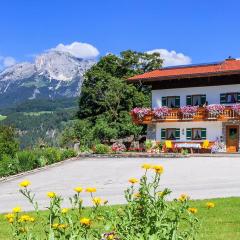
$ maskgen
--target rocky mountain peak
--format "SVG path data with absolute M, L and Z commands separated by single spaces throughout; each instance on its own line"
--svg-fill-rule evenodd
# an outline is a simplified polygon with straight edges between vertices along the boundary
M 51 50 L 38 55 L 33 63 L 27 62 L 19 63 L 3 70 L 0 74 L 0 107 L 6 103 L 8 105 L 18 101 L 23 101 L 28 99 L 43 98 L 50 98 L 52 99 L 60 97 L 76 97 L 80 92 L 84 74 L 96 61 L 77 58 L 66 52 L 54 51 Z

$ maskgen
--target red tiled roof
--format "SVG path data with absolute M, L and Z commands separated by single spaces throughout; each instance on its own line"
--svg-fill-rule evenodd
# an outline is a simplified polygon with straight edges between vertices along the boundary
M 176 79 L 187 78 L 205 76 L 210 76 L 222 74 L 226 74 L 239 73 L 240 75 L 240 60 L 230 59 L 228 59 L 222 62 L 213 64 L 197 65 L 193 65 L 178 67 L 164 68 L 157 70 L 156 70 L 139 75 L 134 76 L 128 79 L 129 81 L 144 80 L 155 80 Z

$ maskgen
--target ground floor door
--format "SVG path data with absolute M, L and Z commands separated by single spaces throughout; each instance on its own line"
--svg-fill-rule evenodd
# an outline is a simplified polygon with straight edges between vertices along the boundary
M 239 126 L 231 125 L 230 126 L 226 126 L 226 142 L 227 152 L 237 152 L 239 147 Z

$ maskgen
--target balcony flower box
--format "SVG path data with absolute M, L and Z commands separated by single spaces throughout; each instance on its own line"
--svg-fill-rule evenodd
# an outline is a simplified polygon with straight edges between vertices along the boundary
M 208 110 L 209 118 L 216 118 L 223 114 L 224 110 L 225 110 L 225 106 L 220 104 L 211 104 L 207 106 L 206 105 L 207 112 Z
M 240 104 L 235 104 L 231 106 L 231 109 L 236 113 L 239 115 L 240 115 Z
M 153 115 L 155 119 L 164 119 L 169 113 L 169 112 L 171 109 L 167 107 L 163 106 L 164 107 L 154 108 L 153 111 Z
M 137 121 L 141 121 L 145 120 L 148 121 L 146 120 L 151 120 L 151 109 L 149 108 L 141 108 L 137 107 L 133 109 L 132 108 L 131 114 Z
M 191 106 L 187 105 L 189 106 L 182 106 L 180 109 L 181 112 L 183 116 L 183 119 L 193 119 L 197 112 L 199 107 L 197 106 Z

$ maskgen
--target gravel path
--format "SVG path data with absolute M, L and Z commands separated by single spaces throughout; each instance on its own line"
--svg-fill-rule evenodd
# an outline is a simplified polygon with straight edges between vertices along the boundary
M 40 208 L 43 209 L 48 205 L 48 200 L 45 193 L 52 190 L 61 195 L 65 198 L 64 205 L 68 207 L 68 202 L 67 198 L 73 194 L 73 187 L 78 186 L 87 187 L 91 186 L 97 188 L 97 196 L 108 199 L 110 204 L 115 204 L 124 203 L 123 191 L 128 185 L 128 178 L 133 177 L 140 177 L 143 171 L 140 167 L 142 163 L 162 164 L 165 168 L 165 172 L 162 177 L 162 185 L 173 190 L 172 199 L 182 193 L 186 193 L 190 195 L 192 199 L 202 199 L 219 197 L 240 196 L 240 158 L 236 157 L 193 157 L 191 158 L 163 159 L 125 158 L 118 158 L 109 159 L 105 158 L 91 159 L 80 159 L 68 161 L 56 166 L 22 176 L 16 178 L 5 182 L 0 182 L 0 212 L 6 212 L 11 210 L 13 206 L 20 205 L 25 210 L 31 210 L 32 208 L 18 192 L 18 183 L 25 179 L 32 181 L 31 189 L 36 193 L 36 197 L 40 204 Z M 83 200 L 86 205 L 90 204 L 88 193 L 83 193 Z

